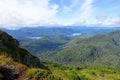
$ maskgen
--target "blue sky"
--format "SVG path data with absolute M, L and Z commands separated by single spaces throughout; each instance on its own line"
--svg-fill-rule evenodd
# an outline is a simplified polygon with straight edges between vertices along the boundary
M 64 26 L 68 26 L 72 25 L 79 26 L 83 25 L 88 26 L 96 25 L 101 26 L 120 26 L 120 0 L 0 0 L 0 26 L 33 26 L 31 25 L 38 26 L 57 26 L 59 25 Z

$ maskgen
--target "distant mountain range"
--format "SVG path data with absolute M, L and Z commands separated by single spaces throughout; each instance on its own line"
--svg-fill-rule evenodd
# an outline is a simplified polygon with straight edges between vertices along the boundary
M 90 27 L 76 26 L 77 27 L 71 26 L 66 26 L 64 27 L 28 27 L 27 29 L 27 27 L 14 30 L 7 29 L 1 28 L 1 29 L 5 31 L 11 35 L 15 38 L 19 40 L 24 39 L 28 39 L 26 40 L 33 39 L 39 39 L 46 36 L 51 37 L 57 36 L 60 35 L 72 37 L 77 36 L 90 36 L 98 34 L 100 34 L 116 30 L 120 29 L 118 26 L 117 28 L 111 27 Z M 78 35 L 79 34 L 81 35 Z

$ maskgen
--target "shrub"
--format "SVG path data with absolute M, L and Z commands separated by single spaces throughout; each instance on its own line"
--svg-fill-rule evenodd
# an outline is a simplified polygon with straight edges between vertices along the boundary
M 29 69 L 26 74 L 29 79 L 29 80 L 31 79 L 34 80 L 32 79 L 39 80 L 55 80 L 54 76 L 52 75 L 50 71 L 41 69 Z
M 69 73 L 69 80 L 80 80 L 79 76 L 77 75 L 78 74 L 73 71 L 72 71 L 70 72 Z
M 84 75 L 80 75 L 79 78 L 80 76 L 80 80 L 90 80 Z

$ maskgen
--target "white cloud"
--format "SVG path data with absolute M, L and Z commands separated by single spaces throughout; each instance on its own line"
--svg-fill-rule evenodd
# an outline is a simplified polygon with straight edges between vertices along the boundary
M 87 24 L 87 20 L 89 20 L 89 19 L 92 14 L 94 10 L 93 3 L 94 0 L 84 0 L 84 2 L 83 2 L 80 0 L 72 0 L 72 4 L 71 5 L 66 7 L 65 5 L 63 12 L 67 12 L 67 15 L 71 17 L 71 18 L 66 19 L 62 21 L 61 21 L 60 25 L 62 23 L 64 25 L 86 25 Z M 75 7 L 75 11 L 74 9 Z
M 65 0 L 60 0 L 61 2 L 61 4 L 51 4 L 50 1 L 52 0 L 0 0 L 0 26 L 16 26 L 35 25 L 69 25 L 88 25 L 92 24 L 109 25 L 120 25 L 120 17 L 111 19 L 110 18 L 109 20 L 110 16 L 103 13 L 101 13 L 95 18 L 96 11 L 93 2 L 94 4 L 95 0 L 70 0 L 70 4 L 69 5 L 65 5 Z M 60 5 L 60 9 L 59 7 Z M 95 15 L 94 13 L 95 11 Z M 61 11 L 58 11 L 59 10 Z
M 114 18 L 105 22 L 103 22 L 103 25 L 110 26 L 120 26 L 120 17 L 116 17 L 118 18 Z
M 63 8 L 62 12 L 60 13 L 69 15 L 71 11 L 72 13 L 74 10 L 74 8 L 78 8 L 77 7 L 80 2 L 80 0 L 70 0 L 71 4 L 69 6 L 67 5 L 63 5 Z M 62 3 L 63 4 L 63 0 Z
M 0 0 L 0 25 L 7 25 L 11 26 L 16 25 L 35 25 L 33 24 L 38 25 L 36 24 L 40 25 L 39 24 L 43 25 L 45 24 L 49 24 L 54 23 L 50 21 L 54 21 L 51 19 L 54 19 L 57 12 L 58 12 L 57 8 L 58 10 L 58 5 L 54 4 L 53 5 L 49 4 L 49 0 L 23 0 L 19 1 L 21 0 Z
M 74 24 L 78 23 L 77 24 L 77 25 L 84 24 L 88 24 L 87 21 L 88 20 L 90 19 L 90 15 L 91 16 L 94 9 L 93 6 L 93 0 L 85 0 L 82 5 L 81 5 L 78 13 L 80 13 L 75 17 L 77 18 L 75 23 Z
M 97 19 L 106 19 L 107 17 L 108 16 L 104 13 L 101 13 L 97 15 L 96 18 Z
M 108 27 L 106 26 L 111 27 L 119 27 L 120 25 L 120 17 L 114 17 L 116 18 L 111 18 L 99 21 L 95 21 L 93 24 L 93 25 L 97 25 L 98 27 L 98 25 L 100 26 L 104 26 Z
M 90 15 L 91 17 L 91 14 L 93 10 L 93 4 L 92 6 L 93 0 L 85 0 L 85 1 L 82 6 L 81 9 L 81 15 L 82 19 L 83 19 L 87 20 Z

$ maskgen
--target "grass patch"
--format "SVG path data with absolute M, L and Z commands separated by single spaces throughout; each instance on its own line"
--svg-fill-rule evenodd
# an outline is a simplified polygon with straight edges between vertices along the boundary
M 51 72 L 47 70 L 39 69 L 31 68 L 33 69 L 29 69 L 26 73 L 26 77 L 27 76 L 29 80 L 55 80 L 55 79 Z

